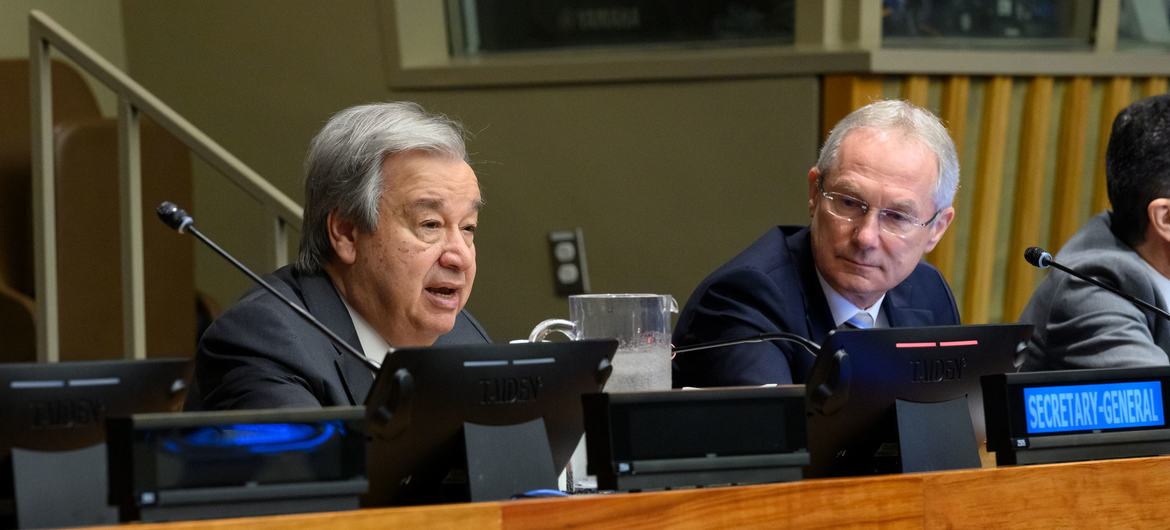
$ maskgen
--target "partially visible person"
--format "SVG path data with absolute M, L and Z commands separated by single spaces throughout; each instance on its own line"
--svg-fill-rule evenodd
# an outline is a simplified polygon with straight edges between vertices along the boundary
M 820 344 L 831 330 L 840 327 L 897 327 L 959 324 L 959 313 L 948 285 L 936 269 L 920 260 L 938 243 L 955 215 L 952 203 L 958 185 L 959 169 L 954 145 L 944 126 L 931 112 L 902 101 L 878 101 L 855 111 L 835 125 L 807 177 L 810 226 L 776 226 L 736 257 L 710 275 L 695 289 L 681 315 L 672 340 L 676 347 L 724 339 L 744 338 L 766 333 L 790 332 Z M 678 354 L 675 360 L 673 386 L 715 386 L 802 383 L 815 359 L 812 354 L 789 342 L 762 342 Z
M 396 102 L 358 106 L 336 113 L 312 141 L 306 163 L 304 222 L 297 263 L 279 269 L 265 279 L 378 364 L 390 348 L 490 342 L 485 331 L 464 309 L 477 274 L 474 238 L 482 202 L 477 177 L 468 163 L 462 127 L 444 116 L 427 113 L 415 103 Z M 212 324 L 200 341 L 196 367 L 196 388 L 205 409 L 231 409 L 362 405 L 373 383 L 374 373 L 359 359 L 352 357 L 268 292 L 256 287 Z
M 1114 120 L 1105 160 L 1108 195 L 1112 209 L 1092 217 L 1061 249 L 1055 259 L 1062 264 L 1165 310 L 1170 300 L 1170 94 L 1141 100 L 1122 110 Z M 1020 321 L 1036 325 L 1022 369 L 1039 370 L 1149 366 L 1170 364 L 1170 323 L 1115 294 L 1055 269 L 1044 278 L 1022 313 Z

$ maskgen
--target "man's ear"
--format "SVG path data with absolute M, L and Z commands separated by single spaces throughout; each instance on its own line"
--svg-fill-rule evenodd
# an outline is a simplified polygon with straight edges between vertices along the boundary
M 955 212 L 953 207 L 948 207 L 940 212 L 934 222 L 928 229 L 930 232 L 930 237 L 927 243 L 924 254 L 932 251 L 944 235 L 947 229 L 953 220 Z
M 334 254 L 338 261 L 347 265 L 352 265 L 356 260 L 356 249 L 357 227 L 353 222 L 343 219 L 335 209 L 328 214 L 327 224 L 330 241 Z
M 1166 243 L 1170 243 L 1170 198 L 1158 198 L 1151 201 L 1147 206 L 1147 213 L 1150 225 L 1148 229 L 1147 236 L 1151 234 Z
M 814 166 L 810 168 L 808 175 L 808 186 L 809 192 L 808 207 L 810 219 L 813 216 L 819 190 L 818 189 L 818 180 L 820 176 L 819 170 Z

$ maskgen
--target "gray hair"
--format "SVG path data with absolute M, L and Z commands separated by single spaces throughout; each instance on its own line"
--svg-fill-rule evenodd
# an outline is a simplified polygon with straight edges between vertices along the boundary
M 902 100 L 883 100 L 871 103 L 852 112 L 834 126 L 819 155 L 817 169 L 821 175 L 827 176 L 831 170 L 836 168 L 840 147 L 847 135 L 857 129 L 868 128 L 883 130 L 898 130 L 921 142 L 934 153 L 939 163 L 933 198 L 936 208 L 941 209 L 951 205 L 959 185 L 959 165 L 955 146 L 946 128 L 934 114 L 927 110 Z
M 378 208 L 384 186 L 381 166 L 387 157 L 407 151 L 420 151 L 467 161 L 463 126 L 445 116 L 427 113 L 420 105 L 410 102 L 389 102 L 363 105 L 349 108 L 334 114 L 312 141 L 305 164 L 305 202 L 301 244 L 298 258 L 294 266 L 300 273 L 320 272 L 334 255 L 328 231 L 328 216 L 335 211 L 343 219 L 353 222 L 360 230 L 371 232 L 377 227 L 379 216 Z

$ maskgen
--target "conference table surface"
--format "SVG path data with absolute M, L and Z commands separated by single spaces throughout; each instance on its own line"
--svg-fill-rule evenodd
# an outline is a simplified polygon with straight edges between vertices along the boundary
M 134 530 L 318 528 L 509 528 L 596 527 L 615 528 L 814 527 L 873 526 L 904 528 L 979 527 L 983 528 L 1170 527 L 1170 457 L 1139 458 L 855 478 L 806 480 L 788 483 L 491 502 L 391 508 L 153 524 L 134 524 Z

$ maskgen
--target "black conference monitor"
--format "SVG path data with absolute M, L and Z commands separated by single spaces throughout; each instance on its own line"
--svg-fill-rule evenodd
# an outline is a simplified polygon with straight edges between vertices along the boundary
M 1008 324 L 909 328 L 885 328 L 835 331 L 826 339 L 806 383 L 809 422 L 808 427 L 811 463 L 806 476 L 842 476 L 979 467 L 978 446 L 985 441 L 981 382 L 981 375 L 1016 372 L 1020 363 L 1019 354 L 1033 327 L 1027 324 Z
M 367 410 L 369 491 L 364 504 L 375 506 L 506 499 L 532 490 L 557 487 L 557 476 L 568 461 L 584 431 L 581 395 L 600 391 L 612 370 L 611 361 L 618 345 L 616 340 L 581 341 L 436 347 L 398 350 L 388 356 L 366 401 Z
M 144 412 L 176 411 L 181 407 L 193 372 L 193 365 L 189 359 L 152 359 L 154 360 L 0 364 L 0 468 L 0 526 L 11 527 L 15 516 L 19 516 L 19 526 L 35 526 L 104 523 L 117 522 L 113 512 L 106 509 L 105 418 Z M 100 504 L 100 509 L 82 502 L 53 503 L 60 499 L 93 499 Z M 77 465 L 90 467 L 94 457 L 100 460 L 100 469 L 78 469 Z
M 118 471 L 109 477 L 110 502 L 119 507 L 122 521 L 160 521 L 202 519 L 356 509 L 367 488 L 364 407 L 327 407 L 300 409 L 243 410 L 141 414 L 110 420 L 107 424 L 110 468 Z
M 583 398 L 587 434 L 588 472 L 597 476 L 598 487 L 609 490 L 633 491 L 735 484 L 748 484 L 800 480 L 808 463 L 804 385 L 781 385 L 769 387 L 732 387 L 640 392 L 587 394 Z

